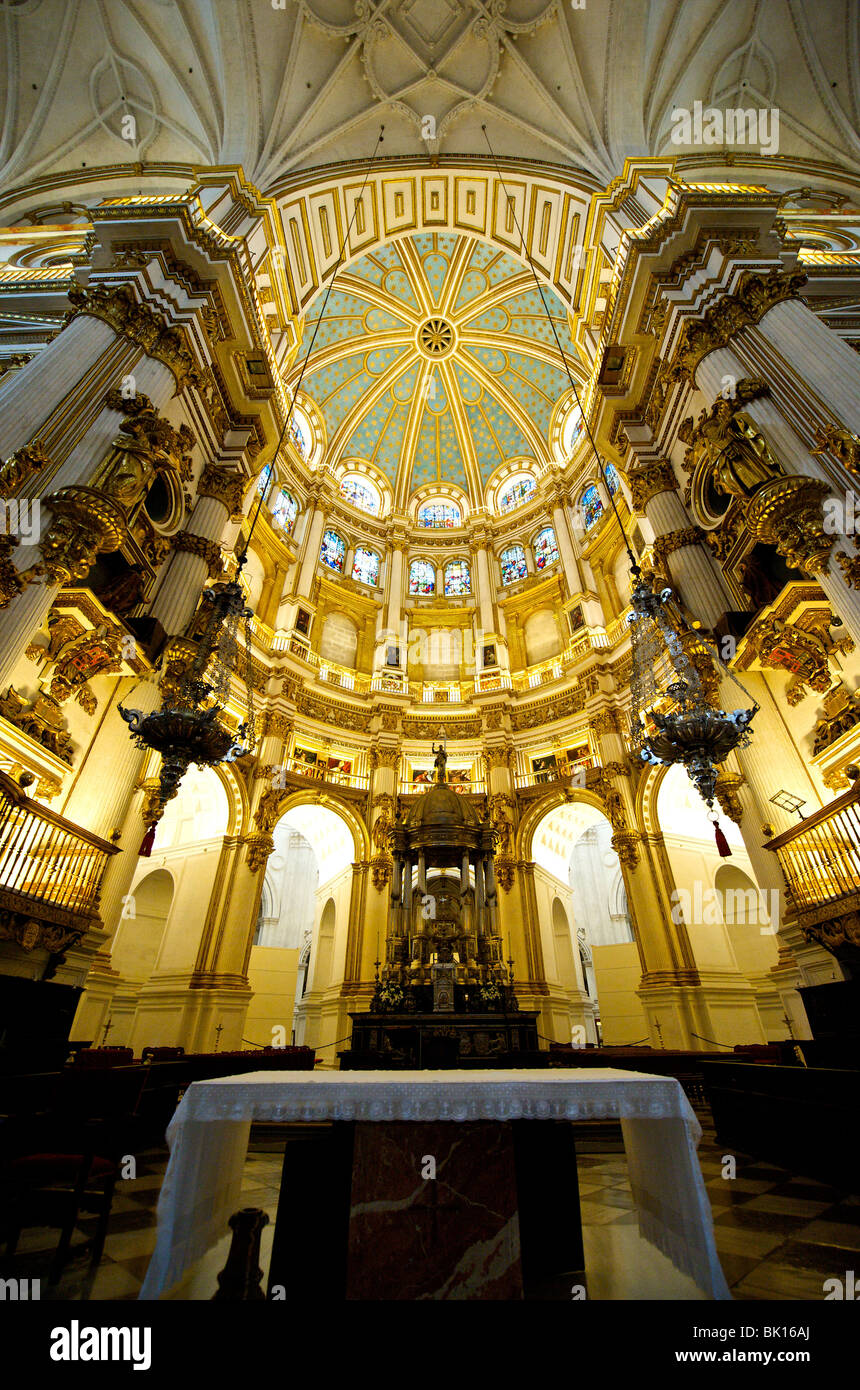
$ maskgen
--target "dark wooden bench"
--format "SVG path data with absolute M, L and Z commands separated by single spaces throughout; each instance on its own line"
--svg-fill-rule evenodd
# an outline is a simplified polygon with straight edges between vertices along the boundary
M 762 1065 L 746 1062 L 708 1060 L 702 1063 L 702 1074 L 720 1145 L 767 1160 L 796 1174 L 802 1174 L 850 1191 L 860 1190 L 860 1175 L 855 1142 L 849 1137 L 855 1133 L 860 1095 L 860 1071 Z

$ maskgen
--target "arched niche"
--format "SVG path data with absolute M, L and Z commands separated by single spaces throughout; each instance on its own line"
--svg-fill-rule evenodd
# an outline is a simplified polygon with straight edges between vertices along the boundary
M 175 886 L 173 875 L 167 869 L 159 868 L 146 875 L 137 885 L 125 904 L 126 915 L 121 920 L 111 948 L 111 967 L 128 980 L 144 981 L 149 979 L 154 969 L 173 899 Z

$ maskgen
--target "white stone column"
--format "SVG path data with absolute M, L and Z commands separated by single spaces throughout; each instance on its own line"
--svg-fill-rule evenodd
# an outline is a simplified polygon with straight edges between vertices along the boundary
M 806 305 L 798 299 L 787 299 L 778 303 L 759 321 L 758 330 L 775 348 L 805 391 L 815 393 L 826 405 L 844 428 L 860 434 L 860 356 L 855 352 Z
M 552 515 L 555 534 L 562 562 L 563 570 L 570 595 L 582 590 L 583 586 L 568 526 L 567 518 L 561 500 L 553 506 Z
M 309 523 L 297 587 L 297 597 L 310 598 L 316 566 L 319 559 L 325 522 L 325 510 L 318 500 Z
M 67 395 L 77 387 L 87 373 L 117 341 L 116 333 L 107 323 L 88 315 L 79 314 L 72 319 L 57 337 L 20 370 L 7 374 L 0 383 L 0 458 L 6 458 L 33 438 Z
M 482 543 L 476 547 L 474 552 L 477 570 L 480 626 L 483 633 L 494 633 L 496 626 L 494 618 L 491 582 L 487 549 L 486 544 Z

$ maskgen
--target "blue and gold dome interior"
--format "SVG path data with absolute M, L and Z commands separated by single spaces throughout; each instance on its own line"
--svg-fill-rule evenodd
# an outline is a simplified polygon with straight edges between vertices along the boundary
M 461 487 L 473 505 L 482 504 L 487 482 L 501 465 L 518 458 L 546 462 L 552 455 L 550 433 L 554 408 L 570 391 L 570 382 L 555 340 L 556 334 L 579 385 L 587 371 L 571 338 L 566 310 L 551 289 L 543 287 L 546 310 L 528 265 L 475 238 L 448 233 L 423 233 L 392 242 L 350 263 L 338 275 L 322 314 L 323 296 L 308 310 L 301 346 L 288 383 L 295 384 L 311 339 L 315 336 L 301 391 L 317 405 L 325 426 L 328 462 L 358 459 L 374 465 L 390 482 L 396 506 L 405 506 L 414 491 L 440 481 Z

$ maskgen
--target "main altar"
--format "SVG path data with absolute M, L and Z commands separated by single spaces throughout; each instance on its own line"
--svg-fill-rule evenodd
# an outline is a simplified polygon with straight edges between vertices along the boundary
M 351 1049 L 340 1054 L 341 1069 L 517 1067 L 546 1065 L 547 1054 L 539 1051 L 536 1012 L 520 1011 L 514 990 L 513 961 L 504 959 L 494 869 L 494 831 L 489 820 L 481 818 L 468 798 L 457 794 L 447 782 L 445 744 L 435 747 L 435 782 L 401 817 L 392 832 L 393 865 L 384 963 L 377 962 L 376 986 L 369 1011 L 352 1013 Z

